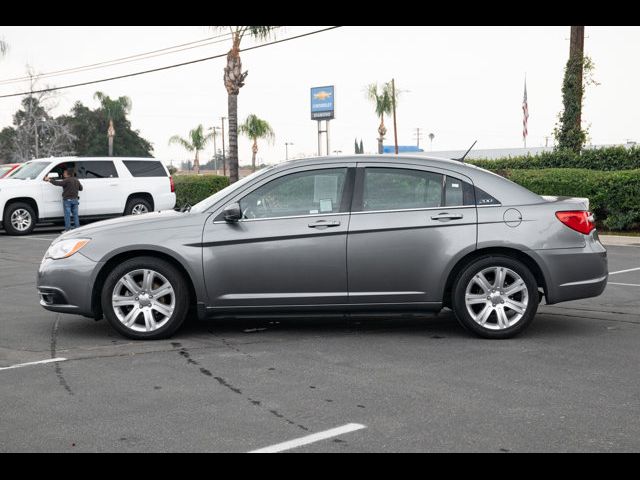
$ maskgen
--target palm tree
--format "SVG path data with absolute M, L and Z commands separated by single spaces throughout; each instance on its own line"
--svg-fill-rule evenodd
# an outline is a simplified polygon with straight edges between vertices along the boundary
M 255 162 L 258 149 L 257 140 L 263 138 L 272 142 L 275 137 L 273 130 L 269 123 L 265 120 L 261 119 L 254 114 L 250 114 L 246 119 L 244 123 L 239 126 L 239 131 L 253 141 L 252 150 L 252 170 L 255 171 Z
M 203 125 L 201 124 L 189 131 L 188 139 L 185 139 L 177 135 L 172 136 L 169 141 L 169 145 L 177 143 L 182 146 L 188 151 L 195 152 L 195 157 L 193 165 L 194 171 L 198 175 L 200 167 L 199 160 L 199 154 L 213 138 L 214 133 L 205 134 Z
M 378 130 L 379 135 L 378 142 L 378 153 L 383 154 L 383 141 L 386 134 L 387 130 L 384 124 L 384 114 L 390 115 L 392 113 L 393 105 L 392 87 L 390 82 L 386 82 L 382 87 L 379 92 L 377 83 L 373 83 L 367 86 L 366 92 L 369 100 L 375 104 L 375 113 L 379 116 L 381 121 Z M 396 102 L 398 97 L 398 91 L 396 91 Z
M 227 65 L 224 70 L 224 84 L 228 94 L 229 156 L 228 154 L 229 164 L 230 182 L 232 183 L 238 180 L 238 127 L 237 104 L 237 97 L 247 75 L 248 71 L 242 72 L 242 67 L 240 55 L 240 46 L 242 39 L 247 33 L 252 37 L 258 39 L 267 39 L 276 26 L 220 26 L 216 29 L 229 29 L 231 33 L 232 47 L 227 55 Z
M 126 115 L 130 113 L 132 106 L 132 102 L 130 98 L 126 96 L 122 96 L 114 100 L 107 95 L 100 91 L 94 92 L 94 99 L 98 100 L 101 105 L 102 110 L 106 112 L 108 123 L 107 131 L 108 141 L 108 152 L 111 157 L 113 153 L 113 143 L 115 135 L 115 129 L 113 123 L 114 120 L 118 121 L 122 121 L 126 119 Z

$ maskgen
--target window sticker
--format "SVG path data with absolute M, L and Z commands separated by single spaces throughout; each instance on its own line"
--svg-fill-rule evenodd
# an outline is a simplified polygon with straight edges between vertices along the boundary
M 337 202 L 338 179 L 338 175 L 316 175 L 314 178 L 314 203 L 318 203 L 322 199 L 331 199 L 332 202 Z
M 320 212 L 324 213 L 325 212 L 331 212 L 333 211 L 332 200 L 330 199 L 321 199 L 320 202 Z
M 309 214 L 317 214 L 319 213 L 318 210 L 317 210 L 313 209 L 315 210 L 311 210 L 310 209 Z
M 458 183 L 453 183 L 451 184 L 452 188 L 459 188 L 460 186 L 460 184 Z

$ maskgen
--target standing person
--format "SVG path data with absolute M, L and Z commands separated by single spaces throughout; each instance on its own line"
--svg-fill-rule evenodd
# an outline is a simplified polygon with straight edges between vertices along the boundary
M 64 211 L 65 228 L 64 233 L 72 229 L 70 225 L 71 215 L 73 215 L 74 223 L 73 229 L 80 227 L 78 210 L 79 202 L 79 191 L 83 190 L 82 185 L 77 178 L 73 176 L 73 171 L 70 169 L 66 169 L 63 174 L 63 180 L 49 179 L 48 176 L 43 180 L 48 181 L 52 184 L 63 188 L 62 194 Z

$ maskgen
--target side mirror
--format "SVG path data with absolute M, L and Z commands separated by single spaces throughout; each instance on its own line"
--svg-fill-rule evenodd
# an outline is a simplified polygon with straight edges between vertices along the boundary
M 225 221 L 230 222 L 236 222 L 242 218 L 242 212 L 239 203 L 232 203 L 224 207 L 223 214 Z

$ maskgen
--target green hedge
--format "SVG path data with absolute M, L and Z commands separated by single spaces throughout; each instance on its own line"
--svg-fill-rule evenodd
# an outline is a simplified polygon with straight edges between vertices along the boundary
M 613 172 L 570 168 L 555 168 L 553 169 L 535 170 L 513 169 L 501 173 L 511 180 L 540 195 L 551 195 L 585 197 L 590 199 L 590 208 L 595 214 L 598 226 L 611 230 L 632 230 L 640 228 L 640 169 Z
M 178 175 L 173 177 L 176 190 L 176 207 L 180 208 L 188 204 L 193 205 L 206 198 L 229 185 L 229 181 L 228 177 L 213 175 Z
M 492 171 L 500 171 L 510 169 L 572 168 L 576 168 L 608 171 L 640 169 L 640 147 L 626 148 L 622 146 L 582 150 L 581 155 L 566 150 L 562 151 L 544 152 L 540 154 L 531 156 L 519 156 L 492 160 L 484 159 L 469 160 L 467 162 Z

